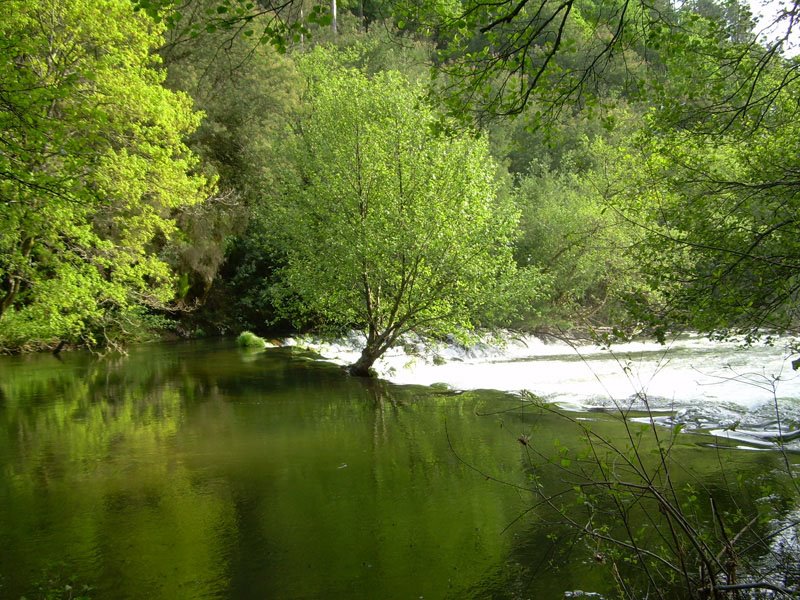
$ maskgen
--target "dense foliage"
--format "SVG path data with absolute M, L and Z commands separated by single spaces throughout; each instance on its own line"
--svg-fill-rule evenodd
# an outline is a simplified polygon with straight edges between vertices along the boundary
M 295 155 L 295 179 L 288 183 L 285 200 L 277 204 L 273 219 L 287 260 L 280 272 L 279 302 L 291 314 L 344 326 L 366 329 L 366 348 L 354 371 L 365 373 L 374 361 L 404 333 L 414 330 L 446 333 L 471 327 L 473 321 L 504 301 L 516 272 L 511 251 L 519 217 L 510 199 L 497 197 L 493 165 L 485 139 L 466 134 L 451 136 L 436 132 L 436 115 L 424 105 L 421 95 L 399 73 L 388 71 L 369 79 L 357 70 L 329 69 L 318 71 L 312 63 L 308 110 L 290 151 Z
M 6 350 L 65 344 L 114 345 L 171 313 L 184 323 L 179 331 L 267 330 L 273 327 L 363 327 L 376 353 L 411 328 L 441 333 L 515 320 L 520 327 L 607 327 L 626 333 L 689 328 L 719 334 L 794 330 L 796 317 L 797 61 L 782 54 L 783 38 L 769 44 L 757 41 L 749 9 L 736 2 L 652 6 L 634 2 L 394 2 L 322 4 L 152 0 L 61 3 L 15 0 L 2 26 L 2 181 L 0 283 L 0 341 Z M 512 113 L 515 120 L 493 121 L 492 115 Z M 219 194 L 206 188 L 218 179 Z
M 626 164 L 633 176 L 627 189 L 619 189 L 619 208 L 638 226 L 650 232 L 642 248 L 652 278 L 657 277 L 665 295 L 660 309 L 649 314 L 662 327 L 687 326 L 721 335 L 742 334 L 751 339 L 762 333 L 794 331 L 798 323 L 798 304 L 800 253 L 797 243 L 800 224 L 800 158 L 798 117 L 800 90 L 795 74 L 798 59 L 756 67 L 760 61 L 748 48 L 737 55 L 746 72 L 739 78 L 724 77 L 697 59 L 685 58 L 671 85 L 672 97 L 680 93 L 690 100 L 682 110 L 670 105 L 668 112 L 681 115 L 681 127 L 666 129 L 671 115 L 652 112 L 635 145 L 638 151 Z M 702 93 L 706 86 L 720 89 L 724 97 L 713 104 Z M 749 76 L 753 68 L 763 68 L 757 80 Z
M 144 309 L 162 306 L 172 298 L 175 283 L 161 251 L 175 233 L 174 210 L 202 202 L 208 193 L 205 178 L 191 174 L 197 162 L 182 139 L 199 125 L 200 115 L 192 111 L 190 98 L 166 90 L 153 51 L 161 42 L 159 27 L 134 11 L 126 0 L 60 2 L 53 0 L 4 2 L 4 16 L 0 29 L 2 60 L 0 64 L 0 129 L 2 136 L 0 167 L 0 346 L 12 347 L 68 341 L 93 345 L 125 337 L 138 327 Z

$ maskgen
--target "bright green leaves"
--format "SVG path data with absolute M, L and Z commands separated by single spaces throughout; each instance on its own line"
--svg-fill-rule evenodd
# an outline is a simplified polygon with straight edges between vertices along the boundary
M 753 98 L 769 98 L 769 107 L 754 105 L 739 111 L 736 93 L 728 96 L 733 105 L 718 104 L 716 114 L 706 114 L 704 119 L 686 118 L 684 131 L 671 128 L 662 113 L 639 143 L 639 158 L 629 160 L 626 170 L 628 184 L 619 196 L 626 218 L 641 225 L 650 233 L 635 250 L 653 282 L 662 290 L 662 311 L 653 318 L 663 326 L 686 326 L 717 335 L 742 334 L 750 340 L 764 331 L 795 331 L 800 318 L 797 307 L 800 260 L 800 238 L 798 160 L 800 153 L 797 108 L 800 88 L 785 77 L 792 72 L 790 64 L 777 63 L 765 68 L 753 90 Z M 712 98 L 699 91 L 696 98 L 707 103 Z
M 187 97 L 162 88 L 163 76 L 149 52 L 162 43 L 158 26 L 124 0 L 58 2 L 54 0 L 17 0 L 0 26 L 5 60 L 0 65 L 3 110 L 0 114 L 0 129 L 6 146 L 0 158 L 0 229 L 4 232 L 0 240 L 0 339 L 11 345 L 33 340 L 45 343 L 62 339 L 92 343 L 99 341 L 95 333 L 99 324 L 143 305 L 156 305 L 170 299 L 171 273 L 154 252 L 174 233 L 173 210 L 202 201 L 207 191 L 204 179 L 189 175 L 197 162 L 181 140 L 200 123 Z
M 282 205 L 275 210 L 275 228 L 284 232 L 287 263 L 283 273 L 284 288 L 293 294 L 285 309 L 294 314 L 313 315 L 335 325 L 365 327 L 380 353 L 404 332 L 415 329 L 440 331 L 468 327 L 504 295 L 503 284 L 516 273 L 511 253 L 518 215 L 512 204 L 495 196 L 494 168 L 485 139 L 469 136 L 448 137 L 433 131 L 439 117 L 423 103 L 421 91 L 413 88 L 396 72 L 384 72 L 370 79 L 355 70 L 333 69 L 321 74 L 312 62 L 310 70 L 315 73 L 308 110 L 295 143 L 296 178 Z
M 567 319 L 566 326 L 604 325 L 610 323 L 621 323 L 624 317 L 624 298 L 636 290 L 643 290 L 643 281 L 636 262 L 628 251 L 638 236 L 637 231 L 608 208 L 602 195 L 603 175 L 616 154 L 599 140 L 590 146 L 592 155 L 597 161 L 597 166 L 588 170 L 577 168 L 575 155 L 566 156 L 558 172 L 533 165 L 529 174 L 520 180 L 517 194 L 522 213 L 522 235 L 517 248 L 517 259 L 520 264 L 535 265 L 551 278 L 549 295 L 540 309 L 549 325 L 557 324 L 560 319 Z

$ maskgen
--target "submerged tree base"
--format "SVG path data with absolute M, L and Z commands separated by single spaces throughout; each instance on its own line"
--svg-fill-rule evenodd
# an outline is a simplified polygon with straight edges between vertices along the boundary
M 347 371 L 349 375 L 357 377 L 372 378 L 376 376 L 374 369 L 360 367 L 354 364 L 347 367 Z
M 384 352 L 386 348 L 375 348 L 368 342 L 367 347 L 363 349 L 361 354 L 357 361 L 346 368 L 347 371 L 351 376 L 372 378 L 377 376 L 376 371 L 372 368 L 375 362 Z
M 348 374 L 355 377 L 375 378 L 378 375 L 372 367 L 372 361 L 368 364 L 363 363 L 361 359 L 360 360 L 346 367 Z

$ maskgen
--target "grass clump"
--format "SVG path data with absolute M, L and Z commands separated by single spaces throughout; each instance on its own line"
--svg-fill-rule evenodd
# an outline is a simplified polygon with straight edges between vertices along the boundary
M 237 338 L 236 342 L 239 347 L 246 348 L 258 348 L 262 349 L 266 347 L 266 343 L 264 339 L 249 331 L 243 331 Z

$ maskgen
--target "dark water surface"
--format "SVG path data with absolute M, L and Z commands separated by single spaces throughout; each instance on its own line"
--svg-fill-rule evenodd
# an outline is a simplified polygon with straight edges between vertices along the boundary
M 583 590 L 611 594 L 614 585 L 607 566 L 591 560 L 591 549 L 576 543 L 565 560 L 568 543 L 534 512 L 522 515 L 532 505 L 530 447 L 546 453 L 576 442 L 574 428 L 562 420 L 533 408 L 521 408 L 518 397 L 485 390 L 456 394 L 434 389 L 349 378 L 339 369 L 285 349 L 254 354 L 237 350 L 229 342 L 193 342 L 138 347 L 127 357 L 98 360 L 86 355 L 5 357 L 0 364 L 0 598 L 43 597 L 41 589 L 89 585 L 91 598 L 564 598 L 566 591 Z M 703 448 L 700 437 L 682 435 L 675 452 L 692 467 L 693 482 L 711 488 L 722 484 L 721 465 L 753 483 L 780 464 L 776 454 Z M 620 435 L 620 424 L 592 413 L 598 427 Z

